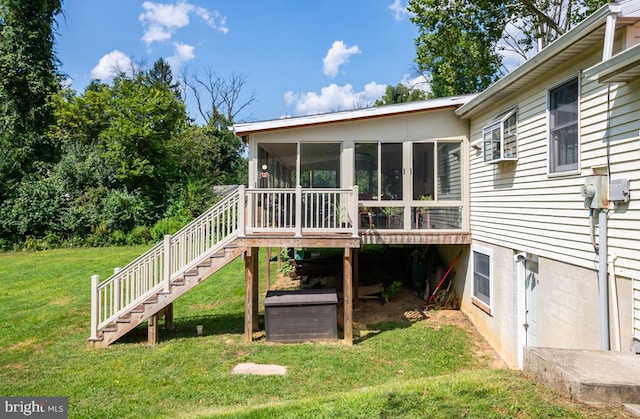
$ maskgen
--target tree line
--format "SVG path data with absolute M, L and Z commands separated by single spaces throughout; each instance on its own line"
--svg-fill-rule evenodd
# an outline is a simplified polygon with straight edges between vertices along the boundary
M 223 184 L 237 184 L 246 182 L 246 162 L 241 141 L 227 129 L 234 110 L 219 111 L 220 103 L 214 104 L 205 125 L 197 125 L 188 115 L 182 92 L 165 60 L 160 59 L 148 70 L 140 68 L 118 73 L 110 84 L 94 80 L 80 93 L 63 86 L 63 75 L 58 73 L 54 49 L 54 18 L 63 10 L 60 0 L 0 0 L 0 7 L 0 149 L 0 249 L 39 249 L 51 247 L 143 243 L 160 239 L 165 234 L 173 232 L 210 206 L 217 199 L 213 186 Z M 239 88 L 238 84 L 226 85 L 217 79 L 217 90 L 210 94 L 232 96 L 230 89 Z

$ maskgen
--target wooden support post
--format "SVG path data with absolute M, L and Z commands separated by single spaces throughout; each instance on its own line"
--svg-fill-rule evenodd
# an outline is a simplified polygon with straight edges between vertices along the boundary
M 344 251 L 343 276 L 344 316 L 343 326 L 344 334 L 344 342 L 348 345 L 353 345 L 353 295 L 352 272 L 352 250 L 349 248 L 345 248 Z
M 168 331 L 172 331 L 174 328 L 174 320 L 173 303 L 171 303 L 165 307 L 164 311 L 165 325 L 165 329 Z
M 157 313 L 148 318 L 148 344 L 151 345 L 156 345 L 158 341 L 158 315 Z
M 353 278 L 354 300 L 354 308 L 357 308 L 359 303 L 359 249 L 356 248 L 352 250 L 353 252 Z
M 253 258 L 253 268 L 252 270 L 254 274 L 252 277 L 252 326 L 252 332 L 257 332 L 259 329 L 259 318 L 258 314 L 259 308 L 258 304 L 259 298 L 259 248 L 254 248 L 255 254 Z
M 271 262 L 271 247 L 267 247 L 266 250 L 266 255 L 265 276 L 265 285 L 266 291 L 270 291 L 271 268 L 270 270 Z
M 253 277 L 252 269 L 253 265 L 252 262 L 253 248 L 249 248 L 244 252 L 245 270 L 245 327 L 244 329 L 245 341 L 250 342 L 252 341 L 253 320 L 252 313 L 252 304 L 253 300 L 252 295 L 252 275 Z
M 258 248 L 252 247 L 245 252 L 245 337 L 245 341 L 250 342 L 253 340 L 253 332 L 258 330 Z
M 280 272 L 281 268 L 281 260 L 282 248 L 280 247 L 278 247 L 277 260 L 277 271 Z

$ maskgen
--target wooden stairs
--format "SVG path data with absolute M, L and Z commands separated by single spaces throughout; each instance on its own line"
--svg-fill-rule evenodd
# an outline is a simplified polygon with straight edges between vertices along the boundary
M 241 255 L 246 249 L 231 242 L 220 250 L 202 257 L 195 267 L 170 281 L 169 292 L 160 291 L 146 299 L 145 301 L 122 314 L 115 320 L 99 331 L 96 338 L 89 338 L 90 346 L 95 348 L 106 347 L 146 321 L 157 321 L 158 315 L 162 313 L 177 299 L 211 276 L 220 269 Z

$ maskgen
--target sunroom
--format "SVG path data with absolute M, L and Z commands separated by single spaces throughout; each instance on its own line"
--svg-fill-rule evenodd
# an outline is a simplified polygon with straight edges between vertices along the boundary
M 395 244 L 467 244 L 469 240 L 467 189 L 468 124 L 456 117 L 454 110 L 471 98 L 466 96 L 432 100 L 319 115 L 233 125 L 234 132 L 245 140 L 249 151 L 249 184 L 246 190 L 248 204 L 244 219 L 245 234 L 261 234 L 290 233 L 294 236 L 346 233 L 361 239 L 362 243 Z

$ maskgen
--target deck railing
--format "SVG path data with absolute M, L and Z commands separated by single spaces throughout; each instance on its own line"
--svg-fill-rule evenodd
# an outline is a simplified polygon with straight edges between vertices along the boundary
M 196 266 L 205 256 L 213 254 L 231 242 L 238 236 L 254 233 L 289 232 L 297 236 L 307 233 L 349 233 L 358 237 L 358 190 L 357 185 L 350 189 L 304 189 L 300 187 L 289 189 L 248 189 L 240 186 L 213 207 L 173 235 L 166 235 L 164 240 L 123 268 L 115 270 L 113 275 L 101 283 L 97 275 L 92 276 L 92 296 L 91 339 L 97 340 L 99 331 L 149 298 L 160 292 L 170 292 L 170 282 Z
M 316 233 L 329 232 L 358 234 L 357 216 L 358 212 L 358 187 L 345 189 L 327 188 L 267 188 L 247 189 L 247 212 L 246 233 L 291 232 L 298 236 L 304 233 Z

